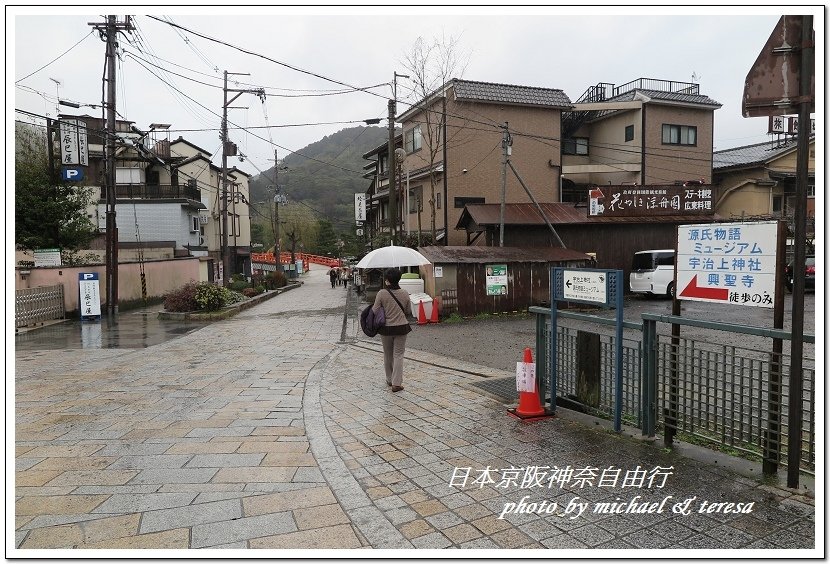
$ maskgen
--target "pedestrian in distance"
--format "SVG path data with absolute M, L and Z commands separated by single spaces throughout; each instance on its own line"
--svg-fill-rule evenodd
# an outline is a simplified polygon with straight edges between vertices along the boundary
M 403 391 L 403 361 L 407 336 L 412 330 L 407 317 L 404 304 L 409 304 L 410 298 L 409 293 L 400 287 L 401 272 L 397 269 L 387 269 L 383 275 L 383 288 L 378 291 L 373 306 L 373 311 L 377 312 L 383 306 L 386 321 L 384 326 L 378 330 L 382 341 L 384 356 L 384 367 L 386 382 L 393 392 Z
M 338 272 L 333 267 L 329 272 L 329 276 L 331 284 L 331 287 L 334 288 L 338 278 Z

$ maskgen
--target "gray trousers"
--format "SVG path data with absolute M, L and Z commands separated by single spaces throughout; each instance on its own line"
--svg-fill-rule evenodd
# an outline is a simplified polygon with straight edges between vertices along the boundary
M 402 386 L 403 368 L 403 362 L 407 335 L 405 335 L 381 336 L 384 354 L 384 365 L 386 382 L 394 386 Z

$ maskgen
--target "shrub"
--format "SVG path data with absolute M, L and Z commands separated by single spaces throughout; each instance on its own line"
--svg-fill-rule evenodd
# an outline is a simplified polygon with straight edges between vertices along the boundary
M 165 296 L 164 303 L 165 310 L 173 312 L 185 312 L 198 310 L 200 306 L 196 299 L 197 284 L 192 281 L 177 289 L 172 291 Z
M 231 283 L 229 287 L 232 291 L 243 292 L 245 289 L 250 288 L 250 284 L 245 280 L 240 280 L 234 279 Z
M 222 297 L 223 305 L 228 305 L 247 300 L 243 293 L 232 290 L 223 287 Z
M 257 285 L 255 288 L 257 294 L 261 294 L 261 293 L 265 292 L 266 289 L 265 286 L 261 285 Z
M 261 293 L 258 288 L 246 288 L 242 290 L 242 293 L 245 297 L 250 298 L 255 296 Z
M 196 288 L 195 300 L 198 304 L 198 309 L 209 311 L 214 311 L 220 309 L 225 303 L 224 295 L 226 290 L 222 287 L 209 283 L 199 283 Z
M 282 287 L 287 284 L 287 278 L 283 272 L 272 272 L 267 274 L 265 278 L 266 286 L 269 289 L 277 289 Z

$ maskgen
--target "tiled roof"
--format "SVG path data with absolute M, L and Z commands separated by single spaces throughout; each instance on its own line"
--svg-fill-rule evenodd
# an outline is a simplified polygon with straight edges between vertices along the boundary
M 532 248 L 524 247 L 459 246 L 427 246 L 417 248 L 432 263 L 455 263 L 478 264 L 497 262 L 537 262 L 585 261 L 590 260 L 591 256 L 579 251 L 555 247 Z
M 638 92 L 654 100 L 661 100 L 673 102 L 699 104 L 719 107 L 723 105 L 705 95 L 681 93 L 647 89 L 636 89 L 623 93 L 606 101 L 634 101 Z
M 780 143 L 767 142 L 717 151 L 713 153 L 713 170 L 733 167 L 738 167 L 764 163 L 796 149 L 797 145 L 797 139 L 793 138 L 786 142 Z
M 561 89 L 555 89 L 482 82 L 454 79 L 453 83 L 456 100 L 472 100 L 480 102 L 499 103 L 518 105 L 570 108 L 572 104 L 568 96 Z

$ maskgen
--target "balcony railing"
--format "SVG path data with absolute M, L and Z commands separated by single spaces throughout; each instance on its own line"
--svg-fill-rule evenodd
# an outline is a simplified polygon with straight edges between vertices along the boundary
M 137 184 L 116 184 L 116 199 L 170 199 L 185 198 L 197 201 L 201 199 L 200 189 L 185 185 L 179 185 L 161 184 L 157 185 Z M 106 188 L 102 186 L 101 193 L 102 200 L 106 198 Z

